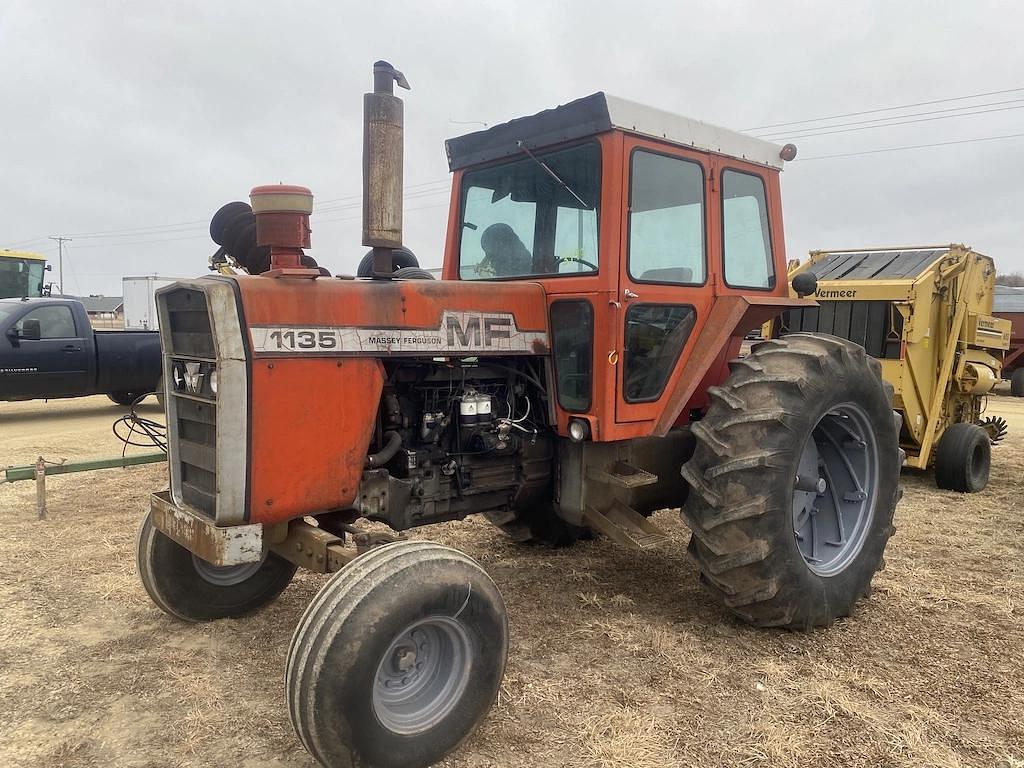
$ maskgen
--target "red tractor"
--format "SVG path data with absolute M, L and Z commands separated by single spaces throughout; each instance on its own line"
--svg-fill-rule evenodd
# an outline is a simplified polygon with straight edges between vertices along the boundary
M 250 273 L 182 281 L 158 293 L 169 435 L 170 491 L 154 495 L 137 544 L 141 580 L 158 607 L 188 622 L 254 612 L 280 595 L 299 566 L 333 575 L 303 614 L 288 652 L 286 687 L 291 720 L 304 746 L 325 766 L 424 766 L 456 748 L 490 709 L 502 679 L 508 645 L 506 609 L 497 587 L 475 560 L 447 546 L 367 532 L 359 519 L 385 523 L 395 532 L 479 513 L 515 539 L 564 544 L 595 533 L 637 550 L 670 542 L 648 517 L 662 508 L 679 508 L 692 533 L 689 550 L 710 596 L 750 624 L 801 629 L 832 624 L 866 594 L 891 533 L 901 460 L 897 421 L 877 363 L 853 342 L 825 335 L 794 333 L 737 357 L 744 334 L 787 309 L 814 303 L 789 297 L 778 173 L 795 150 L 601 94 L 448 141 L 453 183 L 442 281 L 431 278 L 401 246 L 402 102 L 392 91 L 402 74 L 378 61 L 373 92 L 365 96 L 364 244 L 371 247 L 357 277 L 331 277 L 307 255 L 312 194 L 302 187 L 266 186 L 220 210 L 211 225 L 219 263 L 239 264 Z

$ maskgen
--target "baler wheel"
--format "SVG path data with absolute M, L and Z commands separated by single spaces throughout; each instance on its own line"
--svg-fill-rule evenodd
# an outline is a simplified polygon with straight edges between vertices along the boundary
M 749 624 L 803 629 L 829 625 L 838 617 L 849 615 L 858 599 L 868 594 L 873 576 L 881 566 L 899 493 L 899 473 L 904 456 L 898 444 L 900 416 L 892 411 L 892 388 L 881 380 L 879 363 L 853 342 L 826 335 L 796 333 L 756 345 L 747 357 L 730 362 L 731 375 L 721 386 L 708 388 L 712 403 L 704 418 L 692 425 L 697 447 L 681 473 L 693 489 L 681 514 L 693 533 L 688 550 L 699 568 L 702 581 L 716 600 Z
M 291 641 L 286 665 L 285 682 L 291 721 L 303 745 L 323 766 L 400 766 L 407 768 L 432 765 L 457 747 L 475 729 L 494 703 L 504 672 L 508 648 L 507 613 L 500 592 L 480 565 L 459 551 L 425 541 L 397 541 L 368 551 L 329 579 L 304 612 Z
M 939 488 L 963 492 L 978 492 L 985 488 L 989 479 L 991 456 L 991 444 L 988 432 L 983 427 L 968 423 L 957 423 L 948 427 L 942 434 L 936 447 L 934 470 L 936 483 Z
M 155 604 L 170 615 L 188 622 L 201 622 L 244 615 L 256 611 L 275 599 L 290 582 L 297 566 L 270 552 L 261 562 L 232 566 L 215 566 L 195 556 L 154 527 L 148 512 L 140 528 L 137 541 L 137 566 L 143 586 Z

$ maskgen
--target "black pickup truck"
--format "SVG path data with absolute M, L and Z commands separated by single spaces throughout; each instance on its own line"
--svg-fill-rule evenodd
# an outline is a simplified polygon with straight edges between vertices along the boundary
M 128 405 L 141 395 L 156 391 L 162 374 L 159 333 L 143 331 L 108 331 L 94 332 L 83 305 L 76 300 L 59 298 L 0 299 L 0 400 L 56 399 L 105 394 L 117 404 Z

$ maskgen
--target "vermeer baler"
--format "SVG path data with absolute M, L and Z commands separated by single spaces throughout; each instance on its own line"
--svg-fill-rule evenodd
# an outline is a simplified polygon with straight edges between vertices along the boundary
M 907 454 L 906 465 L 923 470 L 933 465 L 938 486 L 959 491 L 979 491 L 988 483 L 991 445 L 1001 440 L 1007 430 L 1004 419 L 983 417 L 985 398 L 1000 378 L 1003 357 L 1010 343 L 1010 322 L 991 316 L 996 270 L 992 259 L 960 244 L 922 247 L 831 251 L 812 251 L 808 260 L 789 271 L 797 286 L 814 276 L 813 295 L 819 306 L 786 310 L 773 334 L 809 331 L 830 334 L 854 341 L 881 362 L 883 378 L 895 387 L 894 407 L 904 415 L 900 442 Z

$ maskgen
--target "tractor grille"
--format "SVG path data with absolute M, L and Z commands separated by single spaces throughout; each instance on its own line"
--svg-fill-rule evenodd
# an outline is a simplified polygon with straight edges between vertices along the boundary
M 818 301 L 821 306 L 787 310 L 782 317 L 782 333 L 803 331 L 829 334 L 850 340 L 864 347 L 869 355 L 882 359 L 900 359 L 903 319 L 899 311 L 889 301 Z
M 166 329 L 161 322 L 162 339 L 166 356 L 165 373 L 169 380 L 168 418 L 173 422 L 169 431 L 172 461 L 176 464 L 172 471 L 172 482 L 178 486 L 173 489 L 185 503 L 214 518 L 216 514 L 216 488 L 217 403 L 210 376 L 216 369 L 216 352 L 205 293 L 198 290 L 181 287 L 164 292 L 158 296 L 166 312 Z

